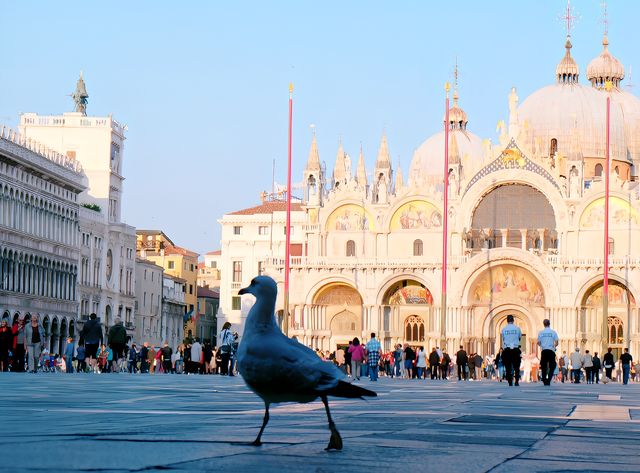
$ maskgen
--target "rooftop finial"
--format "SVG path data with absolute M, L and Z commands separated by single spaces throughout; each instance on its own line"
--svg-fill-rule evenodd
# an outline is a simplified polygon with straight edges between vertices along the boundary
M 76 85 L 76 89 L 71 96 L 74 101 L 75 105 L 74 112 L 79 112 L 86 116 L 86 108 L 88 101 L 89 96 L 86 90 L 86 87 L 83 78 L 83 74 L 80 70 L 80 76 L 78 80 Z
M 607 4 L 606 0 L 603 0 L 601 4 L 602 10 L 602 17 L 601 22 L 603 23 L 604 29 L 604 37 L 606 38 L 608 35 L 608 19 Z

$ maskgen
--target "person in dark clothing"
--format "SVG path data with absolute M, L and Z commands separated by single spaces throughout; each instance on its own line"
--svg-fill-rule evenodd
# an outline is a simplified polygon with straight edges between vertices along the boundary
M 169 347 L 168 342 L 164 341 L 164 345 L 161 349 L 161 357 L 163 369 L 164 373 L 168 374 L 173 372 L 171 359 L 172 353 L 173 355 L 173 350 Z
M 468 367 L 469 375 L 470 379 L 475 379 L 475 354 L 473 353 L 472 352 L 468 358 Z
M 9 365 L 9 353 L 13 346 L 13 334 L 11 329 L 8 324 L 8 319 L 3 318 L 0 324 L 0 371 L 4 372 L 8 371 Z
M 103 340 L 103 334 L 101 325 L 97 318 L 97 314 L 93 313 L 89 316 L 89 320 L 84 325 L 80 333 L 80 344 L 85 346 L 85 356 L 89 363 L 90 370 L 96 370 L 98 348 Z
M 351 366 L 352 354 L 349 348 L 351 348 L 353 341 L 349 339 L 349 344 L 347 348 L 344 351 L 344 356 L 346 373 L 350 376 L 351 376 Z
M 12 332 L 14 336 L 13 341 L 13 354 L 11 370 L 14 372 L 25 372 L 25 345 L 24 347 L 25 336 L 24 332 L 25 328 L 25 319 L 20 319 L 15 321 L 12 327 Z
M 451 363 L 451 359 L 446 350 L 443 350 L 443 353 L 440 365 L 440 373 L 441 379 L 446 380 L 448 379 L 450 363 Z
M 113 369 L 115 372 L 119 361 L 123 356 L 126 347 L 127 335 L 126 330 L 120 318 L 115 318 L 115 324 L 109 329 L 108 336 L 108 344 L 113 353 Z
M 204 374 L 211 374 L 211 361 L 213 357 L 213 351 L 211 346 L 209 342 L 205 342 L 203 349 L 203 360 L 204 360 L 202 369 L 203 369 Z
M 412 379 L 414 371 L 414 367 L 413 363 L 415 359 L 415 353 L 413 349 L 408 345 L 404 348 L 405 358 L 405 369 L 407 373 L 408 379 Z
M 612 352 L 612 348 L 610 346 L 603 358 L 603 365 L 605 369 L 605 374 L 607 378 L 612 379 L 612 371 L 615 366 L 615 358 Z
M 623 384 L 626 385 L 628 384 L 631 367 L 631 362 L 632 364 L 633 359 L 631 354 L 629 354 L 629 349 L 625 348 L 623 353 L 620 357 L 620 361 L 622 366 L 623 374 Z
M 592 361 L 593 365 L 592 369 L 593 377 L 593 379 L 597 385 L 599 382 L 601 366 L 601 361 L 598 356 L 598 352 L 595 352 Z
M 128 354 L 128 369 L 129 373 L 136 373 L 137 371 L 137 366 L 138 352 L 135 344 L 132 344 Z
M 144 342 L 139 354 L 140 362 L 140 373 L 148 373 L 149 371 L 148 354 L 149 353 L 148 342 Z
M 468 366 L 469 359 L 467 354 L 462 345 L 460 345 L 459 350 L 456 354 L 456 361 L 457 369 L 458 381 L 464 380 L 468 380 Z
M 431 378 L 432 380 L 438 378 L 438 373 L 440 362 L 440 357 L 438 353 L 434 347 L 429 356 L 429 363 Z

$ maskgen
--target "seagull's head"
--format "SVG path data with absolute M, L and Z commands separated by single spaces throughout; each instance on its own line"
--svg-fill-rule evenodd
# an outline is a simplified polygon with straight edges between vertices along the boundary
M 265 276 L 258 276 L 253 278 L 250 285 L 238 291 L 238 295 L 251 294 L 257 298 L 264 297 L 275 298 L 277 291 L 277 284 L 271 277 Z

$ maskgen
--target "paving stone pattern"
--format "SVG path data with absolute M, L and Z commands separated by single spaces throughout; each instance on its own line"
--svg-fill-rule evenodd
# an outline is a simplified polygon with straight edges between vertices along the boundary
M 640 385 L 586 385 L 556 384 L 548 388 L 538 383 L 509 388 L 506 383 L 396 380 L 382 378 L 377 384 L 362 380 L 361 385 L 374 388 L 380 396 L 369 401 L 331 399 L 332 414 L 345 443 L 342 452 L 324 452 L 329 435 L 322 403 L 273 406 L 261 448 L 245 445 L 255 438 L 263 416 L 263 402 L 247 389 L 240 377 L 166 375 L 92 374 L 24 374 L 0 373 L 0 390 L 5 400 L 0 406 L 1 472 L 120 472 L 143 471 L 325 472 L 350 471 L 439 472 L 640 471 Z

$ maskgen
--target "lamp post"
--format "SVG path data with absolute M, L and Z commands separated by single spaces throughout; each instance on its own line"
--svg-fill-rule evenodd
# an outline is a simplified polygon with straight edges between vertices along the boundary
M 285 249 L 285 261 L 284 304 L 284 334 L 288 336 L 290 320 L 289 313 L 289 287 L 290 265 L 290 248 L 291 226 L 291 190 L 292 158 L 292 103 L 293 84 L 289 83 L 289 115 L 288 138 L 288 158 L 287 181 L 286 219 L 286 223 L 285 230 L 286 234 Z
M 608 305 L 609 271 L 609 195 L 610 173 L 610 93 L 614 84 L 610 81 L 605 81 L 605 88 L 607 93 L 606 100 L 606 114 L 605 151 L 605 166 L 604 170 L 605 174 L 604 218 L 604 243 L 603 247 L 604 251 L 603 274 L 603 318 L 602 335 L 603 345 L 602 349 L 604 353 L 607 348 L 609 327 L 608 326 Z

